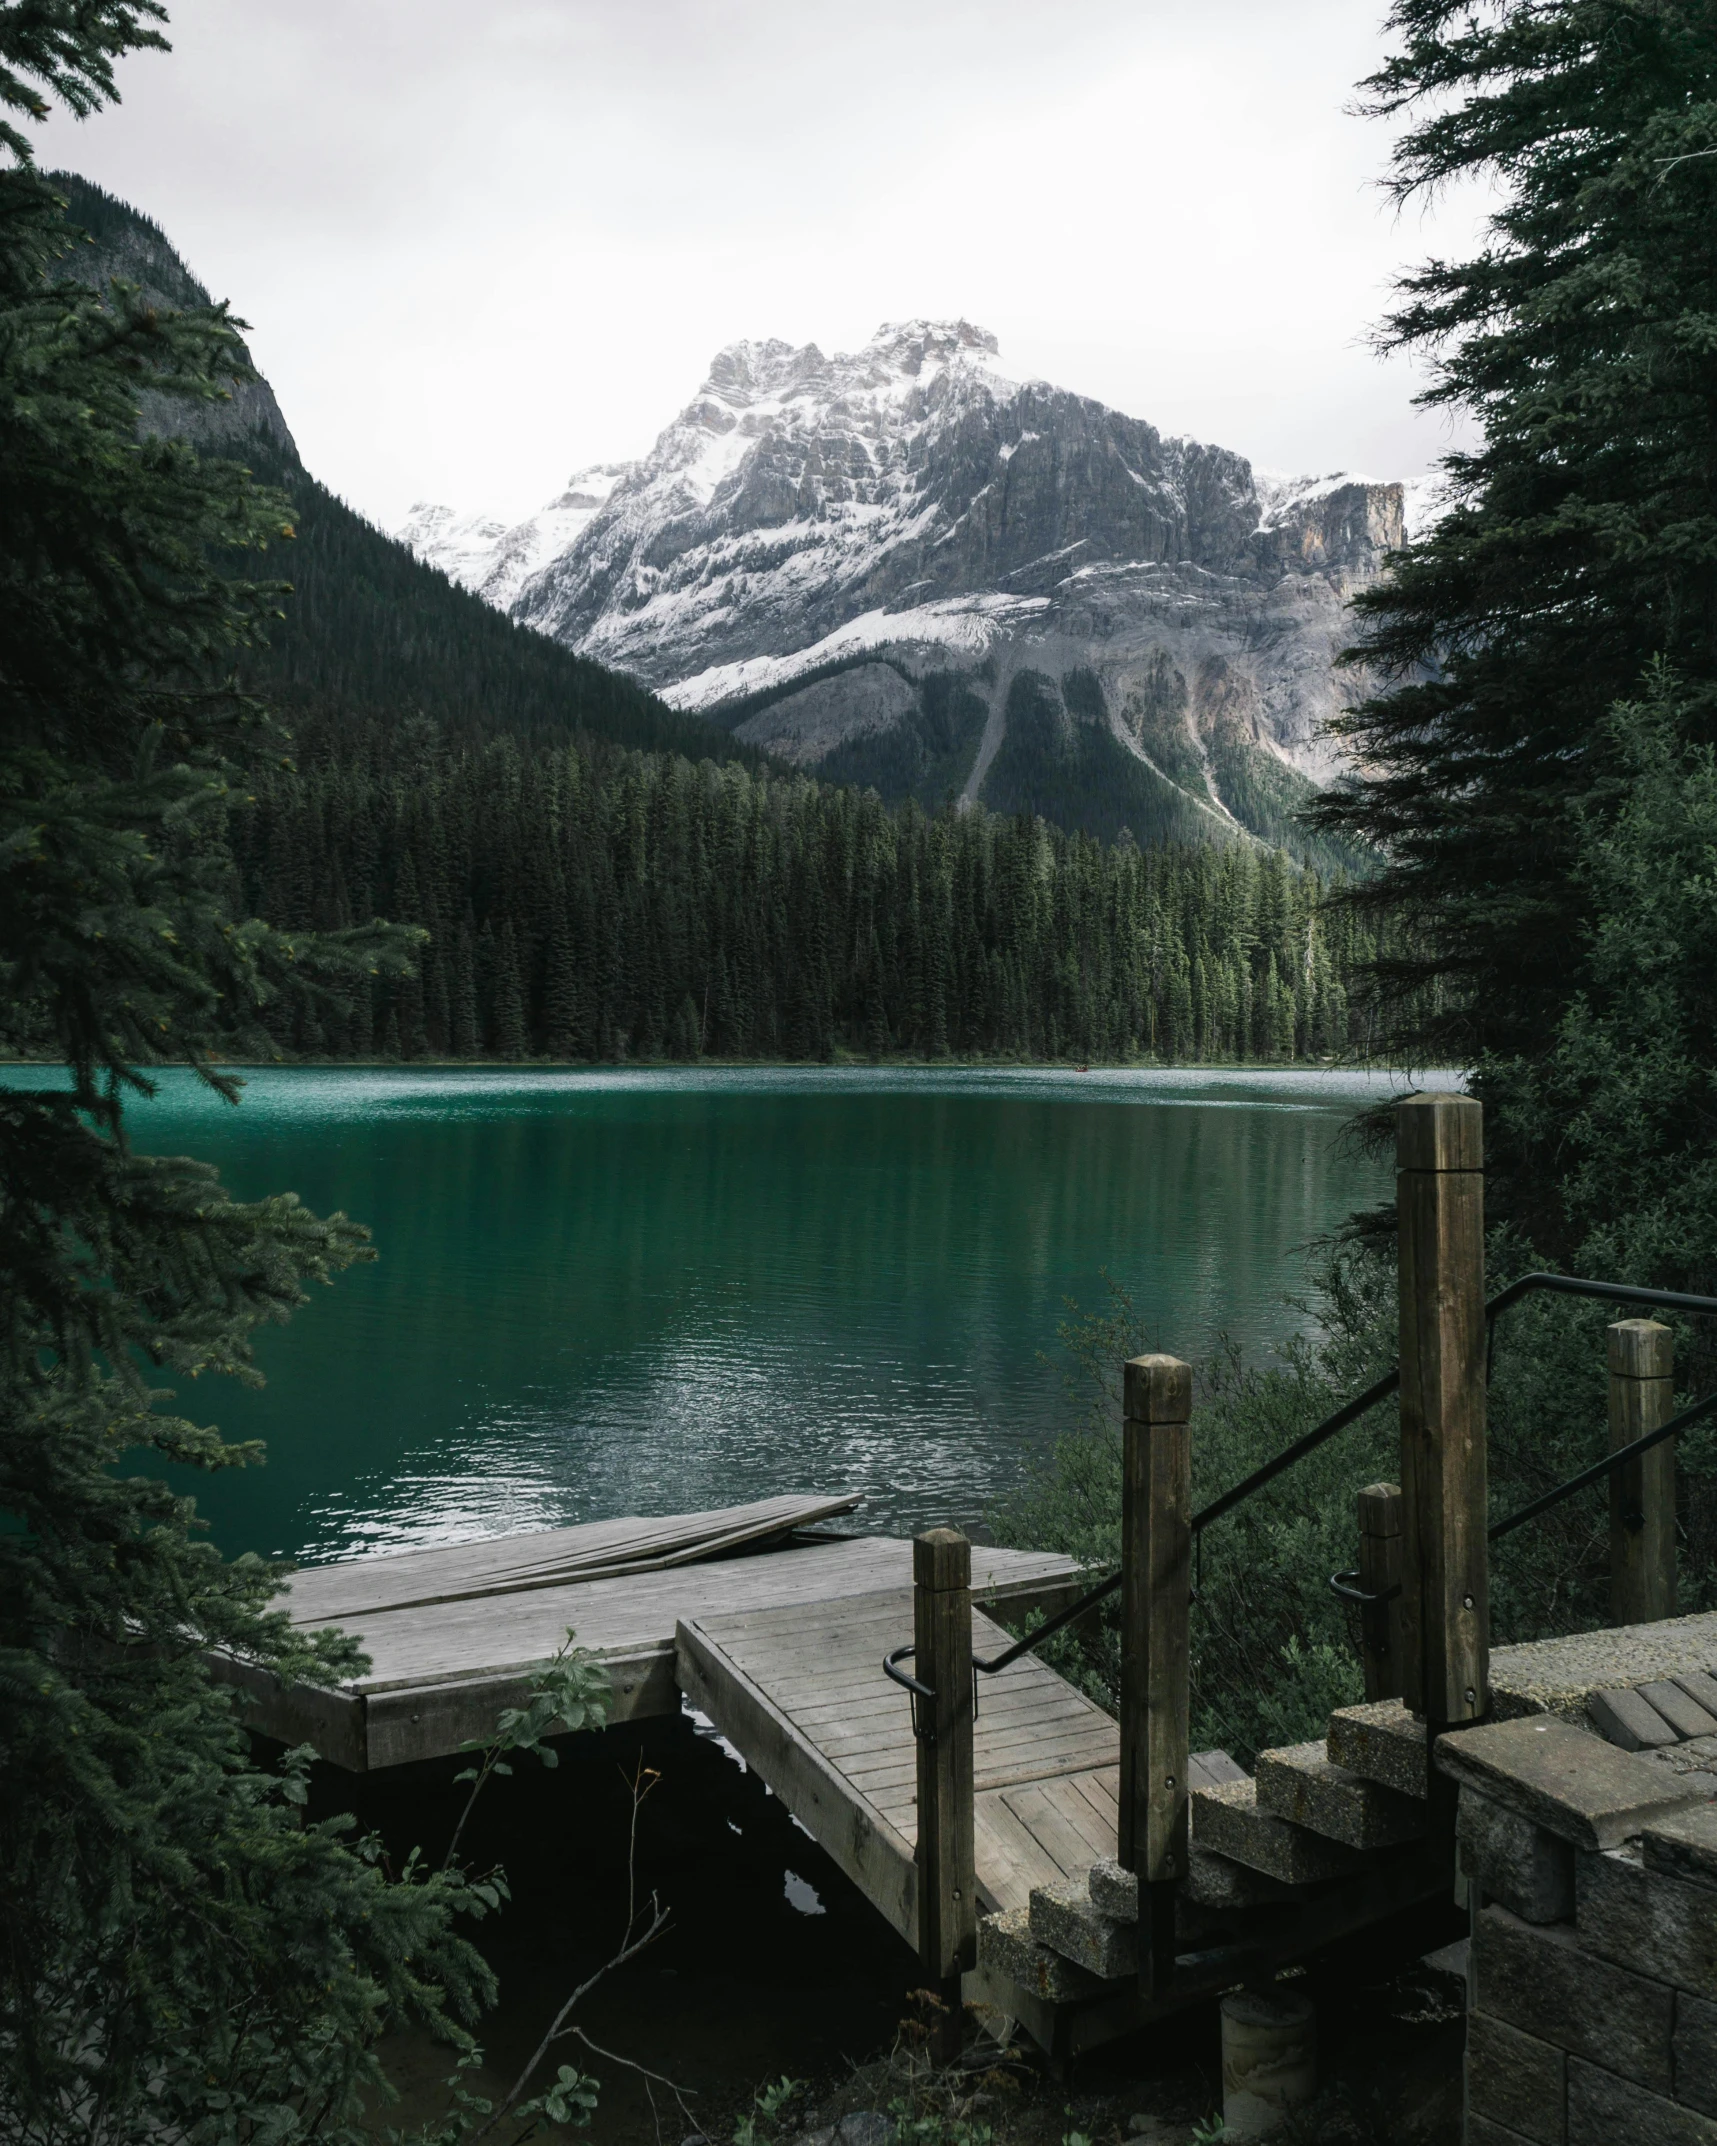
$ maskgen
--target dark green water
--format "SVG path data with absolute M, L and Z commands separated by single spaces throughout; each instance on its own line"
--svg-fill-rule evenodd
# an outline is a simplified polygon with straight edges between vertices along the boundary
M 1195 1358 L 1224 1330 L 1264 1352 L 1290 1329 L 1304 1243 L 1385 1191 L 1385 1173 L 1337 1144 L 1354 1108 L 1388 1082 L 1359 1075 L 850 1071 L 593 1074 L 259 1070 L 236 1111 L 178 1077 L 135 1120 L 141 1147 L 209 1156 L 242 1195 L 291 1188 L 320 1210 L 342 1207 L 372 1227 L 382 1253 L 259 1344 L 266 1392 L 199 1388 L 184 1399 L 234 1434 L 267 1439 L 268 1467 L 198 1486 L 221 1545 L 324 1559 L 636 1512 L 694 1509 L 795 1488 L 863 1489 L 867 1527 L 975 1520 L 1072 1418 L 1054 1332 L 1069 1297 L 1097 1309 L 1108 1270 L 1148 1315 L 1150 1343 Z

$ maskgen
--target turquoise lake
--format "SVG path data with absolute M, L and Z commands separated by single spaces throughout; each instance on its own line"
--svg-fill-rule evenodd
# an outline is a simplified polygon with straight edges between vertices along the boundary
M 200 1386 L 182 1396 L 191 1412 L 268 1443 L 268 1466 L 195 1486 L 221 1546 L 324 1560 L 637 1512 L 695 1509 L 793 1488 L 864 1491 L 863 1528 L 976 1522 L 1076 1417 L 1055 1332 L 1069 1300 L 1099 1310 L 1111 1276 L 1145 1314 L 1148 1344 L 1197 1359 L 1225 1332 L 1264 1355 L 1295 1327 L 1306 1243 L 1388 1192 L 1388 1171 L 1340 1138 L 1356 1110 L 1392 1081 L 1357 1073 L 862 1070 L 625 1072 L 265 1070 L 252 1072 L 237 1110 L 175 1074 L 133 1120 L 140 1147 L 208 1156 L 241 1195 L 292 1188 L 320 1211 L 340 1207 L 372 1227 L 382 1258 L 348 1274 L 258 1346 L 266 1391 Z

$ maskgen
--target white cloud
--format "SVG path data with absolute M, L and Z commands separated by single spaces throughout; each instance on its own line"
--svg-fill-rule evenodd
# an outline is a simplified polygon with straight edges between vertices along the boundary
M 1041 376 L 1278 467 L 1419 471 L 1442 450 L 1441 423 L 1412 415 L 1408 368 L 1377 361 L 1365 343 L 1397 268 L 1431 248 L 1430 225 L 1394 215 L 1375 186 L 1389 151 L 1386 131 L 1344 109 L 1381 49 L 1371 9 L 1352 0 L 1216 0 L 1192 10 L 1174 0 L 841 0 L 271 0 L 192 0 L 175 8 L 173 56 L 135 55 L 120 71 L 125 103 L 80 125 L 59 118 L 44 132 L 43 157 L 81 170 L 160 220 L 196 271 L 255 325 L 254 345 L 313 469 L 386 525 L 423 497 L 520 517 L 551 495 L 574 466 L 638 454 L 693 391 L 713 350 L 742 334 L 857 347 L 884 318 L 963 314 L 998 331 L 1008 373 Z M 1437 242 L 1460 245 L 1471 215 L 1459 202 L 1438 211 Z

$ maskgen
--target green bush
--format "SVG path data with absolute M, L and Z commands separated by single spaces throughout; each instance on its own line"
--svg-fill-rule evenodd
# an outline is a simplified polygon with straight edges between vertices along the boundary
M 1259 1749 L 1321 1737 L 1329 1709 L 1362 1697 L 1357 1613 L 1329 1592 L 1330 1575 L 1357 1562 L 1356 1492 L 1369 1482 L 1398 1479 L 1397 1404 L 1385 1400 L 1201 1535 L 1196 1546 L 1192 1624 L 1192 1733 L 1194 1748 L 1222 1746 L 1249 1765 Z M 1229 1344 L 1198 1368 L 1192 1431 L 1194 1510 L 1260 1466 L 1394 1364 L 1396 1328 L 1394 1260 L 1376 1249 L 1352 1244 L 1323 1250 L 1310 1296 L 1292 1306 L 1302 1328 L 1271 1364 L 1250 1364 Z M 1490 1503 L 1493 1519 L 1509 1514 L 1608 1450 L 1604 1329 L 1614 1309 L 1538 1294 L 1506 1313 L 1496 1329 L 1489 1398 Z M 1072 1316 L 1059 1330 L 1083 1415 L 1030 1484 L 991 1516 L 998 1541 L 1071 1554 L 1094 1569 L 1114 1569 L 1120 1550 L 1120 1365 L 1147 1345 L 1140 1316 L 1122 1289 L 1100 1313 Z M 1604 1625 L 1607 1617 L 1608 1502 L 1602 1485 L 1580 1493 L 1498 1544 L 1491 1563 L 1493 1644 Z M 1119 1704 L 1119 1610 L 1113 1598 L 1087 1622 L 1048 1644 L 1045 1656 L 1110 1708 Z M 1708 1509 L 1717 1472 L 1717 1435 L 1707 1425 L 1682 1437 L 1679 1511 L 1696 1517 Z M 1683 1527 L 1679 1606 L 1688 1611 L 1717 1603 L 1717 1578 L 1708 1537 L 1699 1525 Z M 1491 1293 L 1533 1263 L 1501 1234 L 1490 1244 Z

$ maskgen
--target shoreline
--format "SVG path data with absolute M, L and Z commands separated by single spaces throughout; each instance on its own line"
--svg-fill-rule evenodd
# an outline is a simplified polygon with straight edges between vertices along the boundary
M 843 1055 L 830 1060 L 718 1057 L 605 1060 L 454 1058 L 209 1058 L 210 1066 L 233 1071 L 347 1071 L 591 1074 L 736 1071 L 797 1073 L 919 1070 L 927 1072 L 1002 1071 L 1077 1074 L 1088 1072 L 1305 1074 L 1316 1073 L 1413 1076 L 1418 1074 L 1467 1077 L 1450 1068 L 1430 1068 L 1332 1058 L 1175 1060 L 1133 1058 L 1081 1060 L 950 1056 L 934 1059 L 903 1055 L 864 1057 Z M 0 1057 L 0 1070 L 62 1067 L 65 1061 L 50 1057 Z M 173 1059 L 135 1066 L 141 1074 L 189 1069 L 187 1060 Z

